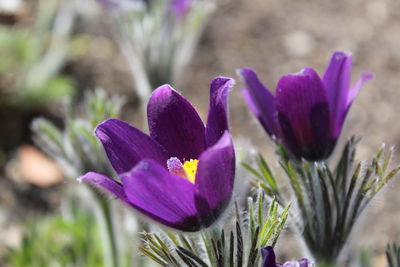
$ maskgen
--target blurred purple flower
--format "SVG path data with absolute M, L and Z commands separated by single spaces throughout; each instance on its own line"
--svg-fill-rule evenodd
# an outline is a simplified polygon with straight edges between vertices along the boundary
M 240 73 L 245 83 L 243 94 L 250 109 L 258 119 L 268 134 L 282 142 L 288 151 L 298 159 L 303 158 L 312 161 L 316 161 L 326 159 L 331 155 L 341 131 L 347 114 L 351 105 L 364 82 L 371 80 L 374 74 L 364 73 L 354 86 L 350 88 L 352 60 L 351 54 L 342 52 L 334 52 L 322 80 L 312 68 L 306 68 L 297 73 L 283 76 L 278 82 L 275 96 L 260 82 L 254 70 L 247 68 L 240 69 Z
M 196 231 L 204 227 L 210 226 L 221 214 L 229 204 L 233 189 L 235 169 L 235 155 L 228 124 L 227 103 L 228 92 L 233 84 L 233 80 L 229 78 L 217 77 L 211 82 L 210 95 L 210 103 L 206 127 L 191 104 L 177 92 L 167 85 L 162 86 L 155 90 L 150 98 L 147 108 L 150 136 L 123 121 L 115 119 L 109 119 L 97 126 L 95 133 L 102 143 L 112 166 L 120 177 L 121 183 L 115 180 L 98 173 L 90 172 L 79 178 L 81 181 L 104 188 L 126 203 L 145 215 L 162 224 L 183 231 Z
M 310 267 L 314 266 L 314 263 L 307 259 L 303 258 L 298 260 L 286 262 L 282 264 L 276 263 L 275 254 L 273 248 L 270 246 L 268 246 L 262 249 L 261 248 L 262 258 L 263 260 L 262 267 Z
M 184 17 L 187 13 L 193 1 L 194 0 L 171 0 L 170 5 L 170 7 L 173 13 L 178 17 Z
M 112 10 L 118 9 L 119 10 L 124 10 L 139 9 L 137 8 L 151 4 L 154 0 L 97 0 L 101 5 L 107 9 Z M 194 0 L 160 0 L 163 1 L 167 1 L 168 12 L 170 12 L 174 15 L 180 18 L 186 15 L 191 5 Z

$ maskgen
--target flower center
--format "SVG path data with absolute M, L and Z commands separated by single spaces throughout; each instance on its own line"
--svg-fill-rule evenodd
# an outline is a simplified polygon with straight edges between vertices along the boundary
M 190 159 L 190 161 L 185 161 L 182 167 L 186 173 L 188 180 L 193 183 L 195 182 L 195 178 L 198 164 L 198 160 L 196 159 Z
M 198 163 L 199 161 L 196 159 L 190 159 L 189 161 L 185 161 L 183 165 L 179 158 L 173 157 L 167 160 L 167 167 L 170 172 L 183 178 L 184 178 L 194 184 L 195 183 L 195 179 Z

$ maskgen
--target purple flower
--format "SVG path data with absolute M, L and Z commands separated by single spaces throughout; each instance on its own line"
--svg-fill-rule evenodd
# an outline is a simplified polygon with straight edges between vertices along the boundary
M 171 0 L 170 5 L 171 11 L 178 17 L 184 17 L 187 13 L 193 1 L 194 0 Z
M 241 69 L 240 73 L 246 85 L 243 91 L 244 97 L 250 109 L 258 119 L 269 135 L 281 142 L 291 154 L 297 158 L 304 158 L 311 161 L 316 161 L 328 158 L 332 152 L 342 129 L 345 119 L 351 105 L 364 82 L 368 81 L 374 76 L 370 73 L 364 73 L 354 86 L 350 88 L 352 58 L 351 54 L 342 52 L 334 52 L 322 80 L 312 68 L 306 68 L 297 73 L 285 75 L 278 82 L 275 96 L 260 82 L 256 74 L 252 69 L 246 68 Z
M 262 249 L 261 248 L 262 258 L 263 260 L 262 267 L 310 267 L 314 266 L 314 263 L 307 259 L 303 258 L 298 260 L 286 262 L 282 264 L 276 263 L 275 254 L 273 248 L 270 246 L 268 246 Z
M 96 1 L 105 8 L 109 10 L 135 10 L 139 9 L 144 6 L 149 6 L 155 0 L 98 0 Z M 167 3 L 167 9 L 170 13 L 179 18 L 184 17 L 187 13 L 194 0 L 160 0 Z
M 210 94 L 210 103 L 206 127 L 192 105 L 176 91 L 167 85 L 162 86 L 155 90 L 150 98 L 147 108 L 150 136 L 125 122 L 117 119 L 109 119 L 97 126 L 95 133 L 102 143 L 112 166 L 120 177 L 121 182 L 115 180 L 98 173 L 90 172 L 81 177 L 80 180 L 103 188 L 148 217 L 164 225 L 183 231 L 196 231 L 215 222 L 228 205 L 233 191 L 235 168 L 235 154 L 229 130 L 227 114 L 227 100 L 228 92 L 233 84 L 233 80 L 229 78 L 217 77 L 211 83 Z

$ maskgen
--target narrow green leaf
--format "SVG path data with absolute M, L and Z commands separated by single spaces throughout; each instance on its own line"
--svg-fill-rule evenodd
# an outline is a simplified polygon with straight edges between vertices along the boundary
M 183 247 L 178 246 L 178 251 L 182 252 L 185 255 L 189 257 L 195 261 L 199 264 L 204 267 L 208 267 L 208 264 L 207 264 L 200 258 L 192 252 L 190 250 L 186 249 Z
M 145 255 L 154 261 L 158 264 L 165 267 L 168 267 L 168 264 L 164 261 L 155 255 L 150 251 L 147 249 L 143 247 L 139 247 L 139 250 Z
M 248 164 L 244 162 L 242 162 L 241 165 L 246 169 L 260 180 L 263 181 L 264 179 L 264 177 L 256 170 Z
M 187 266 L 192 267 L 196 267 L 196 265 L 194 261 L 179 250 L 176 251 L 178 255 L 183 261 Z
M 236 225 L 236 245 L 237 243 L 236 252 L 236 262 L 237 266 L 242 266 L 243 264 L 243 240 L 241 228 L 239 222 L 237 222 Z
M 261 172 L 264 179 L 263 180 L 270 186 L 273 191 L 278 191 L 278 188 L 277 183 L 272 173 L 272 172 L 267 163 L 264 159 L 260 153 L 258 156 L 258 166 Z
M 179 235 L 181 242 L 182 240 L 183 247 L 187 249 L 192 251 L 194 250 L 188 239 L 184 236 L 186 235 L 181 235 L 183 234 Z
M 177 247 L 180 246 L 180 243 L 177 238 L 173 233 L 169 232 L 167 232 L 167 235 L 171 240 Z
M 231 267 L 234 267 L 234 235 L 232 231 L 230 233 L 229 251 L 229 265 L 227 266 Z
M 259 227 L 256 228 L 256 233 L 254 237 L 253 237 L 251 241 L 251 245 L 249 250 L 249 254 L 248 258 L 247 267 L 252 267 L 256 265 L 257 254 L 259 254 L 258 247 L 257 248 L 258 239 Z

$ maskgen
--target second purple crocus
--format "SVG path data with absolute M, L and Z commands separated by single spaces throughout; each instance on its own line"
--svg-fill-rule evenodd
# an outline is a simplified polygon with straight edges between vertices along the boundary
M 267 247 L 261 249 L 262 257 L 262 266 L 260 267 L 311 267 L 315 266 L 313 262 L 305 258 L 299 259 L 300 260 L 289 261 L 282 264 L 276 263 L 276 259 L 274 251 L 272 247 L 271 246 L 267 246 Z
M 185 16 L 189 10 L 193 0 L 171 0 L 170 5 L 170 7 L 172 11 L 177 17 L 181 18 Z
M 112 166 L 119 176 L 121 181 L 117 181 L 101 174 L 90 172 L 79 178 L 81 181 L 98 186 L 112 193 L 118 198 L 143 214 L 164 225 L 183 231 L 196 231 L 209 226 L 218 219 L 229 203 L 233 191 L 235 168 L 235 155 L 228 124 L 227 103 L 228 92 L 233 84 L 233 79 L 219 77 L 212 81 L 210 91 L 210 103 L 206 127 L 193 106 L 176 91 L 167 85 L 162 86 L 155 90 L 150 98 L 147 108 L 150 136 L 144 133 L 138 129 L 123 121 L 116 119 L 109 119 L 97 126 L 95 133 L 102 143 Z
M 342 52 L 334 52 L 322 80 L 313 68 L 306 68 L 297 73 L 285 75 L 278 82 L 275 96 L 260 82 L 256 74 L 252 69 L 244 68 L 239 71 L 245 83 L 244 97 L 250 109 L 260 122 L 269 135 L 281 142 L 292 156 L 299 159 L 303 158 L 312 161 L 324 160 L 330 156 L 340 135 L 346 116 L 363 83 L 369 80 L 374 76 L 370 73 L 364 73 L 354 86 L 350 88 L 352 59 L 351 54 Z

